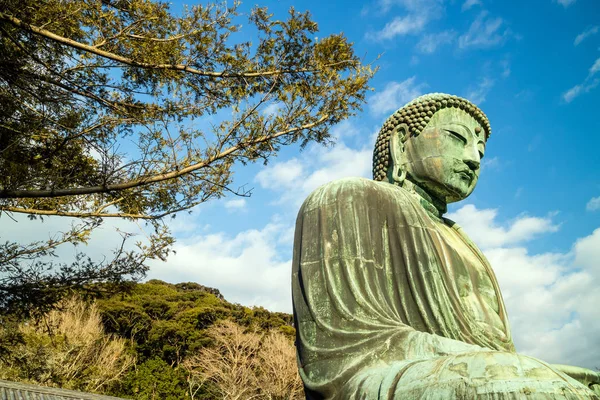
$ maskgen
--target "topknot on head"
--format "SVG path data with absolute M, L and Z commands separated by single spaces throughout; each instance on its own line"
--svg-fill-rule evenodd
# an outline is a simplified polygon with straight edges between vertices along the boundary
M 389 142 L 390 136 L 397 126 L 401 124 L 406 124 L 408 130 L 406 139 L 411 136 L 416 136 L 422 131 L 435 113 L 440 110 L 446 108 L 458 108 L 463 110 L 470 115 L 481 125 L 485 132 L 486 141 L 491 134 L 491 127 L 486 115 L 477 106 L 465 99 L 457 96 L 441 93 L 430 93 L 416 98 L 406 104 L 390 116 L 385 122 L 377 138 L 373 155 L 373 179 L 380 181 L 386 180 L 387 176 L 387 171 L 390 165 L 389 146 Z

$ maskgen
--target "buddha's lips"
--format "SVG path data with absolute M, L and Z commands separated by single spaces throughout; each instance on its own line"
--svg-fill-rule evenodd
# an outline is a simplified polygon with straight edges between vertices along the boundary
M 474 178 L 474 173 L 469 169 L 459 169 L 461 170 L 456 170 L 454 171 L 458 174 L 463 175 L 469 179 L 469 181 L 472 181 Z

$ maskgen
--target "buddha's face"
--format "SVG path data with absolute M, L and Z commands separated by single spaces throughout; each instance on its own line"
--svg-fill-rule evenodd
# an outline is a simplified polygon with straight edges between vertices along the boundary
M 472 193 L 479 177 L 480 169 L 480 163 L 485 151 L 485 133 L 483 128 L 476 120 L 463 110 L 452 108 L 445 108 L 435 113 L 427 125 L 419 135 L 408 139 L 405 143 L 404 168 L 407 172 L 408 178 L 433 195 L 449 203 L 464 199 Z

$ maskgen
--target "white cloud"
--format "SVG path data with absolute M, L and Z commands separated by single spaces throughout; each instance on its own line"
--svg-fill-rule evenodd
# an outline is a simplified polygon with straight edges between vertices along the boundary
M 586 205 L 586 210 L 589 211 L 593 211 L 600 210 L 600 196 L 590 199 Z
M 523 216 L 516 219 L 507 227 L 498 226 L 495 221 L 499 212 L 495 209 L 478 210 L 474 205 L 467 204 L 456 211 L 448 214 L 448 218 L 457 221 L 476 241 L 483 248 L 491 248 L 514 244 L 529 241 L 545 233 L 554 232 L 558 230 L 558 226 L 553 224 L 550 218 L 544 218 Z
M 321 167 L 308 175 L 304 181 L 302 186 L 304 193 L 308 194 L 318 187 L 333 180 L 345 177 L 369 177 L 371 173 L 372 163 L 372 147 L 370 144 L 368 147 L 357 150 L 347 147 L 341 142 L 337 146 L 329 150 L 318 149 L 316 159 Z
M 406 10 L 406 14 L 401 16 L 397 16 L 387 23 L 381 30 L 374 32 L 366 32 L 367 39 L 378 41 L 383 40 L 389 40 L 398 36 L 413 35 L 420 33 L 430 21 L 441 18 L 444 12 L 443 0 L 380 0 L 378 3 L 379 11 L 383 13 L 388 13 L 392 7 L 398 5 Z
M 488 12 L 483 10 L 476 18 L 467 32 L 458 38 L 458 44 L 460 49 L 475 48 L 490 48 L 501 44 L 511 35 L 510 30 L 503 27 L 504 23 L 503 19 L 499 17 L 495 18 L 489 17 Z
M 582 94 L 587 93 L 597 87 L 600 82 L 600 78 L 595 78 L 594 75 L 600 71 L 600 58 L 597 58 L 594 63 L 590 68 L 587 76 L 584 81 L 580 84 L 578 84 L 563 93 L 562 97 L 565 102 L 569 103 Z
M 245 209 L 246 205 L 246 199 L 244 198 L 239 198 L 235 199 L 229 200 L 224 203 L 224 207 L 227 209 L 234 210 L 240 210 Z
M 304 168 L 300 160 L 293 158 L 292 159 L 282 162 L 275 163 L 262 170 L 257 174 L 256 179 L 263 188 L 276 189 L 280 187 L 288 187 L 300 184 L 300 179 L 304 174 Z
M 432 34 L 428 34 L 422 37 L 420 41 L 418 42 L 416 47 L 421 53 L 430 54 L 434 53 L 438 47 L 443 45 L 452 43 L 456 36 L 456 32 L 450 30 Z
M 255 179 L 262 188 L 269 189 L 282 194 L 276 203 L 288 203 L 292 206 L 299 206 L 308 194 L 320 186 L 333 180 L 345 177 L 370 177 L 372 165 L 372 144 L 360 149 L 352 149 L 344 143 L 343 138 L 350 136 L 355 136 L 359 133 L 353 125 L 346 121 L 336 126 L 332 131 L 332 135 L 337 138 L 337 144 L 330 147 L 325 147 L 318 145 L 311 146 L 304 151 L 299 158 L 293 158 L 286 161 L 271 163 L 258 172 Z M 371 137 L 371 131 L 363 137 Z
M 494 85 L 494 80 L 486 77 L 479 82 L 476 87 L 471 88 L 467 93 L 466 98 L 475 104 L 479 105 L 483 103 L 486 99 L 487 95 Z
M 257 174 L 256 181 L 264 188 L 270 189 L 280 193 L 280 197 L 275 203 L 284 203 L 292 207 L 299 207 L 308 194 L 320 186 L 333 180 L 345 177 L 370 177 L 372 165 L 372 144 L 357 150 L 347 147 L 343 141 L 339 141 L 334 147 L 313 146 L 303 153 L 300 159 L 296 158 L 288 161 L 269 164 Z M 289 179 L 288 171 L 293 171 L 294 179 Z
M 377 93 L 369 99 L 369 108 L 374 115 L 381 115 L 386 114 L 391 111 L 394 111 L 413 99 L 423 94 L 423 89 L 428 85 L 424 83 L 416 83 L 416 77 L 414 76 L 401 82 L 392 81 L 387 84 L 383 91 Z
M 173 249 L 177 252 L 169 256 L 167 262 L 149 261 L 151 267 L 146 279 L 159 279 L 173 283 L 192 281 L 219 289 L 228 301 L 238 302 L 247 306 L 260 305 L 272 310 L 291 312 L 290 276 L 291 272 L 291 259 L 279 255 L 278 250 L 291 250 L 293 238 L 293 220 L 289 223 L 271 222 L 260 230 L 248 230 L 233 236 L 228 236 L 222 233 L 212 233 L 180 214 L 173 220 L 169 219 L 168 224 L 174 231 L 185 232 L 185 237 L 178 237 Z M 59 248 L 57 261 L 71 263 L 78 249 L 95 260 L 110 259 L 112 252 L 120 243 L 120 236 L 115 233 L 115 229 L 136 234 L 128 243 L 126 249 L 133 249 L 135 241 L 145 241 L 144 221 L 137 223 L 120 219 L 105 219 L 103 226 L 93 231 L 87 246 L 82 244 L 75 247 L 69 244 L 63 245 Z M 47 240 L 53 232 L 67 231 L 72 222 L 79 221 L 73 218 L 53 217 L 44 218 L 44 223 L 39 220 L 29 221 L 25 215 L 17 214 L 14 221 L 6 215 L 1 215 L 0 236 L 23 244 L 38 240 Z
M 366 37 L 372 40 L 388 40 L 398 36 L 402 36 L 412 34 L 417 34 L 423 30 L 427 22 L 427 18 L 422 15 L 406 15 L 404 16 L 398 16 L 384 26 L 384 28 L 376 32 L 368 32 Z
M 597 279 L 600 279 L 600 263 L 597 262 L 600 258 L 600 228 L 598 228 L 589 236 L 577 240 L 574 247 L 575 259 L 574 264 L 580 267 L 591 274 Z
M 599 30 L 599 26 L 594 26 L 587 29 L 578 35 L 576 37 L 574 41 L 575 46 L 579 45 L 582 41 L 591 36 L 597 34 Z
M 274 311 L 291 312 L 291 260 L 280 258 L 276 245 L 282 236 L 286 238 L 284 245 L 291 249 L 290 227 L 276 223 L 270 223 L 261 230 L 248 230 L 231 237 L 221 233 L 193 236 L 176 242 L 174 246 L 175 254 L 170 255 L 167 262 L 152 262 L 148 278 L 164 280 L 170 282 L 182 282 L 191 281 L 219 289 L 227 300 L 248 306 L 259 305 Z
M 336 124 L 329 132 L 332 138 L 337 142 L 346 138 L 353 137 L 357 136 L 360 132 L 356 127 L 347 120 L 345 120 L 340 123 Z
M 561 5 L 566 8 L 570 6 L 570 5 L 575 3 L 577 1 L 575 0 L 557 0 L 555 1 Z
M 479 0 L 465 0 L 461 8 L 462 11 L 464 11 L 468 10 L 476 5 L 482 5 L 481 1 Z
M 458 222 L 475 242 L 480 246 L 496 272 L 506 305 L 512 328 L 513 338 L 519 352 L 543 359 L 548 362 L 575 365 L 591 368 L 597 367 L 600 356 L 598 341 L 600 334 L 600 293 L 597 289 L 600 282 L 600 266 L 597 262 L 600 257 L 600 229 L 596 229 L 592 234 L 576 241 L 569 252 L 532 254 L 524 247 L 524 243 L 546 233 L 553 232 L 559 227 L 548 218 L 521 216 L 506 227 L 499 227 L 496 210 L 481 210 L 471 205 L 466 205 L 448 216 Z
M 92 231 L 87 244 L 80 244 L 76 246 L 66 243 L 58 247 L 56 253 L 58 258 L 52 258 L 53 262 L 62 263 L 69 263 L 73 261 L 77 252 L 83 253 L 96 262 L 106 261 L 110 260 L 114 250 L 121 244 L 122 240 L 121 232 L 133 235 L 126 243 L 125 250 L 133 249 L 137 241 L 147 243 L 145 238 L 152 232 L 151 228 L 147 230 L 144 221 L 128 221 L 116 218 L 105 218 L 101 226 Z M 14 213 L 11 220 L 6 214 L 0 216 L 0 237 L 23 245 L 38 241 L 47 241 L 48 239 L 60 237 L 60 232 L 68 232 L 72 226 L 81 224 L 83 220 L 76 218 L 51 216 L 41 219 L 29 220 L 25 214 Z

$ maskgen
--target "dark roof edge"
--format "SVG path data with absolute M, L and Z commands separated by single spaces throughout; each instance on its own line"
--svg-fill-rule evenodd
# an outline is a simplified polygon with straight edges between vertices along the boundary
M 4 388 L 12 390 L 21 391 L 59 396 L 60 398 L 84 400 L 123 400 L 125 399 L 115 397 L 96 394 L 64 389 L 60 389 L 30 384 L 13 382 L 0 379 L 0 388 Z

